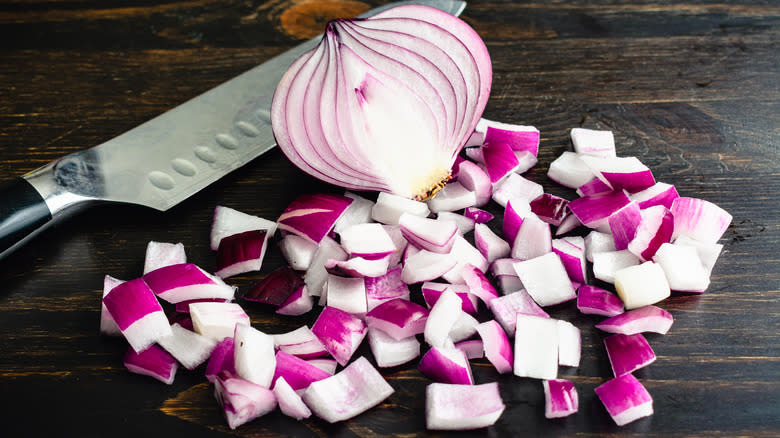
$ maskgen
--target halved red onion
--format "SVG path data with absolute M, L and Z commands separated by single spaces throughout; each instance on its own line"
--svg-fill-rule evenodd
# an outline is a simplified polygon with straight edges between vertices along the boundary
M 418 367 L 420 372 L 435 382 L 468 385 L 474 385 L 474 380 L 470 364 L 464 352 L 450 344 L 450 346 L 433 346 L 421 357 Z
M 427 430 L 467 430 L 483 428 L 495 424 L 505 410 L 505 406 L 501 398 L 497 381 L 476 385 L 464 385 L 440 383 L 429 384 L 426 388 L 425 416 Z
M 280 379 L 284 379 L 287 385 L 296 391 L 307 388 L 312 383 L 330 377 L 330 373 L 310 363 L 306 360 L 280 350 L 275 353 L 275 368 L 273 376 L 274 385 L 277 385 Z
M 491 228 L 485 224 L 480 223 L 475 224 L 474 235 L 475 244 L 486 260 L 490 263 L 497 259 L 508 257 L 511 252 L 511 247 L 506 241 L 493 232 Z
M 408 285 L 402 281 L 402 267 L 395 267 L 388 270 L 386 274 L 376 277 L 365 277 L 364 280 L 366 293 L 367 307 L 369 311 L 383 302 L 397 298 L 409 299 L 410 295 L 410 291 Z
M 486 47 L 475 31 L 461 20 L 445 12 L 427 6 L 404 5 L 369 19 L 343 19 L 330 22 L 319 45 L 295 61 L 277 86 L 272 104 L 271 117 L 275 137 L 281 149 L 293 163 L 304 171 L 324 181 L 350 189 L 389 192 L 408 198 L 423 199 L 430 197 L 448 180 L 453 162 L 475 127 L 484 108 L 489 94 L 492 71 Z
M 144 274 L 161 267 L 174 264 L 186 263 L 186 255 L 183 243 L 175 243 L 151 241 L 147 245 L 145 256 L 143 272 Z
M 425 303 L 431 309 L 444 291 L 444 290 L 449 289 L 455 293 L 461 301 L 461 310 L 472 315 L 476 315 L 478 310 L 478 297 L 471 293 L 467 285 L 463 284 L 451 284 L 429 281 L 422 284 L 421 289 Z
M 673 324 L 673 318 L 670 313 L 656 306 L 648 305 L 613 316 L 595 325 L 595 327 L 601 330 L 611 333 L 617 333 L 629 335 L 638 333 L 649 332 L 653 332 L 665 335 Z
M 652 186 L 638 192 L 629 194 L 629 198 L 639 204 L 640 209 L 644 209 L 656 205 L 662 205 L 667 208 L 670 209 L 673 203 L 674 199 L 678 198 L 679 194 L 674 186 L 663 182 L 657 182 Z
M 251 322 L 249 317 L 240 305 L 230 302 L 197 302 L 190 304 L 190 313 L 195 331 L 200 334 L 213 339 L 219 341 L 227 337 L 233 337 L 236 325 L 241 324 L 250 325 Z
M 379 192 L 376 202 L 372 209 L 372 219 L 380 223 L 388 225 L 397 225 L 401 215 L 407 213 L 422 217 L 427 217 L 430 213 L 429 207 L 426 203 L 407 198 L 397 195 L 384 192 Z
M 184 367 L 191 370 L 208 360 L 217 343 L 215 340 L 208 338 L 183 327 L 177 323 L 171 324 L 172 335 L 164 337 L 158 340 L 158 344 L 173 356 Z
M 399 340 L 413 336 L 424 332 L 426 321 L 429 314 L 429 310 L 422 306 L 411 301 L 404 299 L 397 298 L 385 302 L 377 306 L 367 313 L 365 319 L 369 328 L 373 328 L 381 330 L 395 340 Z
M 234 362 L 237 375 L 242 378 L 266 388 L 270 389 L 276 366 L 274 338 L 249 325 L 241 323 L 235 325 L 234 340 Z
M 558 357 L 559 365 L 573 367 L 579 367 L 581 356 L 581 332 L 575 325 L 568 321 L 564 320 L 558 320 L 558 332 L 559 350 Z
M 496 321 L 500 323 L 509 336 L 514 336 L 518 315 L 525 314 L 543 317 L 550 317 L 533 299 L 524 289 L 520 290 L 501 296 L 490 301 L 488 306 L 492 313 Z
M 577 236 L 572 236 L 552 240 L 552 250 L 560 257 L 569 278 L 573 281 L 583 283 L 587 282 L 586 275 L 586 269 L 585 248 L 584 238 Z
M 658 249 L 664 243 L 669 243 L 672 239 L 674 228 L 674 219 L 672 214 L 665 206 L 657 205 L 640 211 L 641 219 L 634 238 L 629 243 L 627 248 L 638 257 L 644 261 L 651 260 Z
M 598 315 L 612 317 L 620 314 L 624 312 L 624 308 L 622 300 L 615 294 L 605 289 L 592 285 L 582 284 L 577 291 L 577 308 L 581 313 Z
M 286 415 L 299 420 L 310 417 L 312 413 L 303 401 L 300 395 L 298 395 L 295 391 L 286 381 L 283 377 L 279 377 L 276 381 L 272 390 L 276 399 L 281 412 Z
M 214 382 L 214 394 L 225 415 L 228 425 L 232 429 L 258 418 L 275 410 L 277 403 L 275 395 L 271 390 L 241 378 L 223 372 L 218 375 Z
M 620 376 L 635 371 L 652 363 L 656 360 L 656 355 L 645 338 L 641 333 L 631 335 L 615 334 L 604 338 L 604 343 L 611 367 L 615 376 Z
M 395 339 L 384 331 L 373 327 L 369 327 L 368 335 L 368 339 L 371 351 L 378 367 L 385 368 L 398 366 L 406 363 L 420 356 L 420 343 L 415 336 L 412 336 L 400 339 Z
M 656 183 L 654 176 L 648 167 L 635 157 L 600 157 L 584 155 L 580 158 L 593 171 L 596 176 L 615 190 L 625 190 L 630 193 L 638 192 L 646 189 L 652 186 Z
M 599 229 L 603 227 L 608 231 L 608 217 L 631 201 L 623 191 L 614 191 L 607 194 L 596 195 L 592 196 L 584 196 L 570 201 L 568 205 L 571 211 L 580 221 L 584 225 L 590 228 Z
M 540 196 L 530 201 L 531 211 L 544 221 L 555 226 L 559 226 L 565 218 L 569 215 L 568 200 L 552 194 L 545 193 Z
M 595 176 L 593 172 L 584 162 L 579 154 L 569 151 L 564 151 L 561 155 L 550 163 L 547 175 L 551 180 L 561 185 L 569 188 L 576 189 L 591 181 Z
M 457 181 L 461 183 L 465 188 L 475 193 L 476 201 L 474 205 L 478 207 L 486 205 L 490 201 L 492 193 L 492 185 L 490 177 L 480 166 L 468 160 L 463 160 L 458 166 L 458 170 Z
M 628 248 L 629 243 L 633 240 L 642 221 L 642 217 L 639 204 L 635 201 L 631 201 L 610 215 L 608 219 L 608 225 L 614 241 L 616 250 L 623 250 Z
M 346 420 L 356 416 L 379 404 L 392 394 L 394 390 L 364 356 L 360 356 L 337 374 L 310 384 L 303 394 L 302 399 L 315 415 L 331 423 Z
M 279 241 L 278 245 L 281 252 L 288 265 L 292 268 L 299 271 L 304 271 L 308 269 L 311 263 L 313 256 L 317 249 L 317 244 L 295 234 L 287 234 Z
M 109 336 L 121 336 L 122 333 L 117 324 L 106 307 L 105 303 L 101 299 L 101 301 L 100 333 Z M 124 282 L 109 275 L 104 275 L 103 298 L 116 286 Z
M 597 130 L 582 128 L 571 128 L 570 135 L 575 152 L 580 154 L 597 156 L 602 157 L 616 157 L 616 151 L 614 137 L 612 131 L 602 130 Z
M 367 331 L 367 326 L 364 321 L 349 313 L 339 309 L 329 306 L 325 306 L 313 325 L 311 330 L 325 348 L 342 366 L 346 365 L 366 335 Z
M 671 290 L 678 291 L 698 293 L 702 293 L 706 290 L 710 283 L 709 272 L 701 260 L 696 247 L 666 243 L 663 243 L 659 248 L 653 257 L 653 261 L 661 266 L 669 283 Z
M 476 223 L 484 224 L 490 222 L 494 218 L 493 214 L 485 210 L 474 207 L 470 207 L 465 209 L 463 215 L 471 219 Z
M 152 345 L 142 351 L 137 352 L 131 347 L 128 348 L 124 356 L 124 365 L 128 371 L 133 373 L 152 377 L 168 385 L 172 384 L 175 378 L 179 365 L 176 359 L 169 353 L 162 348 L 156 345 Z
M 479 335 L 483 342 L 485 356 L 495 368 L 498 373 L 502 374 L 512 372 L 514 362 L 512 345 L 509 340 L 507 334 L 499 323 L 495 320 L 489 320 L 479 324 L 476 328 Z
M 328 235 L 339 218 L 353 201 L 352 198 L 336 194 L 317 193 L 319 194 L 305 194 L 300 196 L 287 206 L 277 220 L 278 228 L 305 238 L 315 243 L 320 243 L 324 237 Z
M 537 304 L 543 307 L 554 305 L 576 298 L 576 292 L 570 280 L 560 257 L 556 253 L 550 252 L 541 256 L 514 263 L 515 269 L 526 290 Z
M 542 185 L 525 178 L 517 173 L 510 173 L 507 177 L 493 186 L 492 199 L 502 207 L 506 207 L 508 200 L 522 200 L 529 202 L 543 194 L 544 190 Z
M 609 414 L 618 426 L 622 426 L 641 418 L 649 416 L 653 414 L 653 402 L 652 398 L 646 389 L 632 374 L 628 373 L 610 380 L 595 388 L 595 392 Z
M 607 283 L 614 283 L 614 277 L 616 272 L 624 268 L 640 264 L 641 260 L 629 250 L 627 249 L 618 251 L 607 251 L 597 252 L 593 254 L 593 269 L 594 277 Z
M 554 319 L 530 315 L 519 314 L 517 318 L 514 345 L 514 360 L 513 371 L 516 376 L 543 379 L 553 379 L 557 378 L 559 348 L 558 321 Z
M 236 287 L 228 285 L 218 277 L 212 275 L 196 265 L 191 263 L 180 264 L 161 267 L 144 275 L 142 279 L 157 296 L 171 303 L 203 298 L 212 298 L 233 299 Z
M 563 379 L 542 380 L 545 397 L 545 417 L 549 419 L 566 417 L 578 411 L 578 394 L 574 385 L 571 381 Z
M 215 251 L 218 249 L 220 241 L 225 237 L 247 231 L 258 230 L 266 230 L 266 238 L 268 239 L 275 234 L 277 227 L 276 223 L 272 221 L 224 206 L 217 206 L 214 210 L 210 234 L 210 248 Z
M 136 352 L 140 352 L 148 348 L 161 338 L 172 334 L 170 325 L 157 298 L 153 292 L 142 278 L 138 278 L 119 284 L 113 288 L 103 297 L 102 301 L 111 317 L 116 323 L 122 334 Z
M 227 337 L 217 343 L 209 356 L 205 371 L 205 376 L 210 382 L 214 382 L 219 374 L 223 372 L 223 371 L 231 375 L 236 375 L 234 356 L 234 337 Z
M 674 238 L 685 236 L 707 243 L 716 243 L 721 237 L 732 221 L 732 215 L 713 203 L 702 199 L 686 197 L 679 197 L 674 200 L 670 209 L 674 219 Z
M 432 198 L 426 201 L 431 212 L 435 213 L 444 212 L 451 212 L 460 210 L 477 205 L 477 199 L 476 192 L 469 189 L 462 185 L 461 182 L 456 180 L 448 183 Z
M 654 304 L 670 296 L 670 287 L 662 268 L 657 264 L 649 261 L 639 265 L 627 267 L 620 270 L 615 273 L 615 287 L 618 295 L 624 303 L 626 309 L 630 310 L 648 305 Z
M 282 303 L 276 308 L 275 313 L 283 315 L 296 316 L 304 314 L 312 310 L 313 306 L 313 300 L 311 296 L 308 292 L 308 288 L 304 285 L 301 285 Z
M 275 306 L 279 306 L 286 302 L 290 297 L 294 293 L 304 286 L 303 276 L 288 266 L 283 266 L 274 270 L 252 286 L 248 292 L 242 296 L 243 299 L 270 305 Z

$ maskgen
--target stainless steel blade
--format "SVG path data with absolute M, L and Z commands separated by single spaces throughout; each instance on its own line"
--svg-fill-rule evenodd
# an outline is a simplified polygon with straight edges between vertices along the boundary
M 117 137 L 91 149 L 72 154 L 30 173 L 24 177 L 41 194 L 54 217 L 88 201 L 113 201 L 140 204 L 160 210 L 167 210 L 236 168 L 240 167 L 275 146 L 269 119 L 271 102 L 276 85 L 291 63 L 300 55 L 316 46 L 321 37 L 316 37 Z M 387 4 L 367 12 L 361 17 L 368 17 L 399 4 L 426 4 L 459 16 L 466 2 L 455 0 L 433 0 L 429 1 L 405 1 Z

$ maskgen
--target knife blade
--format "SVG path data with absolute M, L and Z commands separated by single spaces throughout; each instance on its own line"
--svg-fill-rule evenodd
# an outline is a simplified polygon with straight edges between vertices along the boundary
M 100 145 L 59 158 L 14 180 L 0 184 L 0 259 L 6 256 L 54 223 L 65 219 L 93 204 L 101 202 L 117 202 L 137 204 L 165 211 L 232 171 L 244 165 L 275 146 L 270 120 L 270 106 L 276 86 L 288 67 L 298 56 L 315 47 L 322 36 L 318 36 L 299 45 L 206 92 Z M 414 0 L 388 3 L 358 16 L 365 18 L 402 4 L 425 4 L 459 16 L 467 2 L 459 0 Z

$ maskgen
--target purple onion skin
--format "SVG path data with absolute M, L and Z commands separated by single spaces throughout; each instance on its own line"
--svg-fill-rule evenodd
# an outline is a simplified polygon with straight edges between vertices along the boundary
M 217 251 L 216 266 L 216 271 L 219 271 L 229 266 L 242 262 L 261 258 L 263 254 L 263 249 L 267 232 L 266 230 L 252 230 L 225 237 L 221 240 Z

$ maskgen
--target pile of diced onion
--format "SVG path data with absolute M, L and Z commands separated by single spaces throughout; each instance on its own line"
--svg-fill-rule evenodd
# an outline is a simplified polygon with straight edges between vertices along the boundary
M 482 428 L 495 424 L 505 409 L 497 382 L 475 382 L 470 363 L 487 360 L 498 373 L 539 380 L 545 395 L 547 419 L 568 416 L 578 411 L 578 394 L 572 381 L 558 378 L 558 367 L 578 367 L 581 354 L 580 329 L 568 321 L 550 317 L 544 308 L 575 300 L 579 312 L 606 317 L 595 326 L 608 334 L 603 343 L 614 374 L 594 391 L 618 426 L 653 414 L 652 396 L 632 373 L 657 359 L 643 332 L 666 333 L 674 322 L 670 314 L 656 305 L 675 292 L 703 293 L 709 285 L 710 273 L 723 247 L 717 242 L 730 224 L 731 215 L 707 200 L 680 196 L 672 185 L 656 181 L 650 170 L 635 157 L 618 157 L 612 132 L 576 128 L 571 131 L 573 150 L 562 153 L 549 167 L 548 178 L 577 191 L 575 200 L 554 196 L 521 174 L 536 164 L 540 135 L 534 127 L 499 123 L 483 119 L 453 169 L 453 178 L 436 197 L 424 203 L 380 192 L 374 201 L 357 194 L 306 194 L 293 201 L 275 222 L 222 206 L 216 206 L 210 240 L 216 261 L 214 273 L 188 262 L 182 244 L 149 242 L 143 276 L 127 281 L 105 277 L 101 333 L 122 336 L 130 343 L 123 362 L 128 370 L 171 384 L 180 365 L 189 370 L 202 369 L 231 429 L 277 409 L 299 420 L 313 415 L 329 422 L 345 421 L 383 402 L 395 392 L 379 370 L 415 361 L 420 372 L 431 381 L 425 392 L 427 429 L 437 430 Z M 242 305 L 269 307 L 282 316 L 317 312 L 316 322 L 287 333 L 264 333 L 253 326 Z M 288 265 L 265 274 L 259 282 L 241 295 L 225 280 L 234 275 L 261 271 L 267 246 L 277 244 Z M 495 217 L 485 207 L 493 201 L 504 209 L 502 217 Z M 354 356 L 365 339 L 372 356 Z

